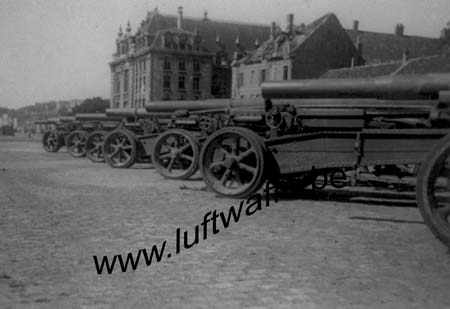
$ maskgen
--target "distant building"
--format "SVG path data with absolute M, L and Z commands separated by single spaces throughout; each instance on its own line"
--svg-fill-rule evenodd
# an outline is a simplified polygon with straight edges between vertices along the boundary
M 359 29 L 359 21 L 355 20 L 353 23 L 353 29 L 347 30 L 347 34 L 350 36 L 362 58 L 362 62 L 367 65 L 385 63 L 393 61 L 400 61 L 404 58 L 414 58 L 430 56 L 442 54 L 449 50 L 450 36 L 450 29 L 446 28 L 442 30 L 440 38 L 433 38 L 410 35 L 405 35 L 405 29 L 404 25 L 400 23 L 395 26 L 393 33 L 382 33 L 367 31 L 363 31 Z
M 265 41 L 269 36 L 269 26 L 261 25 L 211 20 L 205 11 L 203 18 L 184 18 L 181 6 L 177 16 L 161 15 L 157 9 L 147 13 L 146 19 L 142 21 L 137 31 L 133 34 L 129 22 L 124 32 L 120 27 L 116 43 L 116 50 L 110 63 L 111 73 L 111 107 L 115 108 L 124 107 L 143 107 L 145 103 L 154 100 L 186 100 L 211 98 L 230 97 L 231 93 L 231 64 L 237 40 L 244 49 L 254 49 L 254 40 Z
M 257 50 L 248 54 L 240 53 L 235 53 L 235 60 L 233 64 L 233 78 L 232 97 L 237 98 L 248 98 L 261 96 L 261 83 L 267 80 L 284 80 L 310 78 L 318 78 L 329 69 L 349 66 L 352 61 L 359 63 L 360 57 L 353 43 L 334 14 L 328 14 L 307 25 L 294 26 L 294 15 L 290 13 L 287 17 L 287 29 L 283 32 L 272 22 L 271 36 L 268 40 L 263 42 Z
M 363 66 L 350 66 L 346 68 L 330 70 L 321 77 L 324 78 L 366 78 L 390 75 L 409 75 L 433 73 L 450 73 L 450 25 L 443 29 L 439 38 L 431 38 L 415 36 L 408 36 L 404 34 L 404 26 L 398 23 L 395 28 L 395 32 L 391 34 L 362 31 L 358 29 L 358 21 L 354 21 L 354 28 L 351 30 L 347 30 L 348 35 L 353 39 L 362 59 Z
M 450 73 L 450 54 L 441 54 L 443 55 L 438 55 L 414 58 L 412 59 L 405 59 L 402 61 L 396 61 L 384 63 L 344 68 L 340 69 L 330 70 L 324 74 L 321 78 L 368 78 L 391 75 L 412 75 L 434 73 Z

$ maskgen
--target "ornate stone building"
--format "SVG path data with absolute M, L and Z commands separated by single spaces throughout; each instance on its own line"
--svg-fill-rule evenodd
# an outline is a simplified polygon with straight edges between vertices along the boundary
M 209 20 L 206 11 L 202 19 L 184 18 L 181 6 L 177 16 L 161 15 L 157 9 L 147 13 L 146 19 L 142 21 L 136 32 L 133 34 L 129 22 L 124 32 L 121 27 L 116 40 L 117 48 L 110 63 L 111 73 L 111 107 L 115 108 L 124 107 L 143 107 L 145 103 L 154 100 L 191 100 L 211 98 L 230 97 L 231 93 L 231 63 L 233 54 L 238 47 L 247 50 L 255 49 L 254 40 L 264 40 L 269 37 L 269 26 Z
M 259 97 L 261 93 L 261 83 L 267 80 L 284 80 L 310 78 L 317 78 L 330 69 L 349 66 L 351 62 L 358 63 L 362 60 L 354 44 L 334 14 L 328 14 L 307 25 L 294 25 L 294 15 L 290 13 L 287 17 L 287 26 L 285 31 L 281 30 L 276 24 L 272 23 L 270 38 L 262 43 L 260 47 L 251 53 L 240 53 L 236 52 L 233 64 L 233 77 L 232 98 L 246 98 Z

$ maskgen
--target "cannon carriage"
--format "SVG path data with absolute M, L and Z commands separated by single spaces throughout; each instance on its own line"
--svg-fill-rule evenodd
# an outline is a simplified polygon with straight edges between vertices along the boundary
M 219 128 L 225 114 L 223 109 L 212 109 L 202 110 L 208 107 L 215 107 L 210 102 L 219 103 L 214 101 L 209 102 L 196 101 L 194 105 L 189 101 L 167 102 L 152 102 L 143 109 L 110 109 L 106 110 L 106 115 L 119 115 L 128 119 L 123 126 L 111 132 L 105 139 L 104 148 L 106 161 L 110 166 L 118 168 L 126 168 L 140 162 L 152 162 L 159 173 L 168 178 L 175 179 L 182 179 L 189 178 L 198 168 L 200 144 L 207 136 Z M 221 108 L 227 100 L 218 100 Z M 207 116 L 214 115 L 214 117 Z
M 67 138 L 70 133 L 76 129 L 77 123 L 76 119 L 74 117 L 64 116 L 66 117 L 52 118 L 45 120 L 41 120 L 35 121 L 35 124 L 40 126 L 44 131 L 42 139 L 42 144 L 45 151 L 50 152 L 57 152 L 63 147 L 67 144 Z
M 104 162 L 103 149 L 103 141 L 105 136 L 111 131 L 120 126 L 123 120 L 122 117 L 116 116 L 109 116 L 103 113 L 80 113 L 75 115 L 75 119 L 79 122 L 76 128 L 73 132 L 71 132 L 67 139 L 67 145 L 69 153 L 74 157 L 86 157 L 93 162 Z
M 235 198 L 246 198 L 259 190 L 266 181 L 278 186 L 288 183 L 298 185 L 297 189 L 311 184 L 322 175 L 322 185 L 331 182 L 337 187 L 342 186 L 343 170 L 370 166 L 411 164 L 420 166 L 416 187 L 418 205 L 426 223 L 439 239 L 450 246 L 450 134 L 450 74 L 431 75 L 352 80 L 305 80 L 282 82 L 267 82 L 262 85 L 262 93 L 266 101 L 264 117 L 269 131 L 263 134 L 241 126 L 230 126 L 217 130 L 203 143 L 199 163 L 203 179 L 210 189 L 220 195 Z

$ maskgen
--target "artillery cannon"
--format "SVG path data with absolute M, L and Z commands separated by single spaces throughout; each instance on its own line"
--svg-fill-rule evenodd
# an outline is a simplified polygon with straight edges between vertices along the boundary
M 183 111 L 175 111 L 169 112 L 165 111 L 153 112 L 149 112 L 144 109 L 108 109 L 105 113 L 109 116 L 120 116 L 126 119 L 119 128 L 109 133 L 104 142 L 105 161 L 111 166 L 117 168 L 126 168 L 131 166 L 137 162 L 148 162 L 154 157 L 155 145 L 157 149 L 164 147 L 166 142 L 178 145 L 177 147 L 184 147 L 182 156 L 186 159 L 195 157 L 197 162 L 185 163 L 179 171 L 173 170 L 171 166 L 168 173 L 160 164 L 158 160 L 153 160 L 156 169 L 162 174 L 170 178 L 180 178 L 189 177 L 197 170 L 198 154 L 199 149 L 195 135 L 191 131 L 196 131 L 197 125 L 196 120 L 188 115 L 190 113 Z M 174 145 L 173 152 L 176 151 Z
M 266 101 L 262 114 L 266 121 L 266 131 L 250 130 L 247 125 L 230 125 L 217 130 L 203 142 L 199 162 L 202 178 L 210 189 L 220 195 L 235 198 L 243 198 L 252 195 L 267 181 L 279 187 L 285 179 L 296 179 L 302 188 L 312 183 L 318 174 L 337 183 L 335 174 L 344 169 L 355 169 L 359 167 L 383 165 L 421 164 L 416 186 L 418 205 L 426 223 L 439 239 L 450 246 L 450 203 L 449 196 L 450 171 L 450 74 L 430 75 L 381 78 L 354 80 L 304 80 L 280 82 L 267 82 L 262 85 L 262 92 Z
M 86 156 L 93 162 L 104 162 L 103 151 L 103 140 L 108 131 L 110 131 L 117 127 L 122 119 L 119 117 L 109 116 L 103 113 L 79 113 L 74 117 L 78 122 L 76 129 L 69 134 L 67 138 L 67 145 L 69 153 L 74 157 L 82 157 Z
M 186 179 L 196 172 L 198 165 L 200 146 L 201 142 L 209 135 L 223 126 L 243 122 L 250 126 L 264 126 L 264 119 L 260 111 L 256 115 L 253 110 L 247 111 L 243 108 L 249 102 L 224 100 L 191 101 L 158 101 L 147 104 L 145 109 L 110 109 L 106 110 L 106 115 L 119 115 L 127 119 L 123 126 L 111 132 L 105 139 L 104 146 L 106 162 L 113 167 L 127 168 L 136 162 L 147 162 L 152 161 L 157 171 L 164 176 L 171 179 Z
M 76 119 L 73 117 L 64 116 L 66 117 L 52 118 L 45 120 L 39 120 L 34 123 L 37 125 L 44 126 L 45 130 L 42 139 L 42 144 L 44 149 L 48 152 L 57 152 L 59 149 L 67 144 L 67 138 L 70 133 L 75 129 L 76 125 Z

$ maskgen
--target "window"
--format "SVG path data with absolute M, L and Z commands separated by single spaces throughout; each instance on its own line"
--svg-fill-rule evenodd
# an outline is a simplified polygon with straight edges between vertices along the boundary
M 167 75 L 165 75 L 163 81 L 163 88 L 168 89 L 172 88 L 171 87 L 171 76 Z
M 288 80 L 288 66 L 283 66 L 283 80 Z
M 120 92 L 120 77 L 119 73 L 115 73 L 114 78 L 114 90 L 115 94 L 119 94 Z
M 128 92 L 129 82 L 129 72 L 130 71 L 126 70 L 124 72 L 124 91 L 125 93 Z
M 244 75 L 243 73 L 239 73 L 238 82 L 238 88 L 243 87 L 244 85 Z
M 181 89 L 185 89 L 185 76 L 179 76 L 178 81 L 178 88 Z
M 194 78 L 193 79 L 193 90 L 200 90 L 200 78 L 196 77 Z
M 195 59 L 194 58 L 193 65 L 193 69 L 195 73 L 200 72 L 200 64 L 199 60 Z
M 165 48 L 171 48 L 171 37 L 169 36 L 163 36 L 163 43 Z
M 255 71 L 251 71 L 250 80 L 250 85 L 253 85 L 255 81 Z
M 179 58 L 179 71 L 185 72 L 184 71 L 186 70 L 185 65 L 186 67 L 185 58 Z
M 180 41 L 179 46 L 181 50 L 185 50 L 186 46 L 186 45 L 185 41 Z
M 266 78 L 266 71 L 264 68 L 262 71 L 261 69 L 260 76 L 260 84 L 264 82 Z
M 171 63 L 169 57 L 164 57 L 164 70 L 171 70 Z

